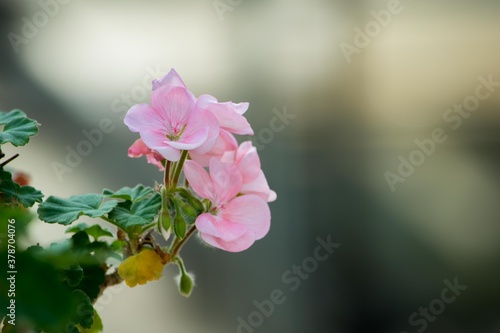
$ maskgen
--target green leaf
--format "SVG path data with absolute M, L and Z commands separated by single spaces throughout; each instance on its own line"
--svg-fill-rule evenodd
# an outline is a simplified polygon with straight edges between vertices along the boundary
M 43 197 L 43 193 L 30 186 L 21 186 L 12 180 L 12 174 L 6 171 L 0 171 L 0 193 L 4 194 L 6 200 L 17 201 L 25 207 L 29 207 L 33 206 L 35 202 L 41 202 Z
M 60 283 L 59 274 L 53 264 L 40 259 L 28 252 L 20 251 L 16 253 L 16 266 L 22 269 L 22 274 L 16 275 L 16 318 L 27 318 L 31 323 L 46 332 L 60 332 L 64 330 L 57 331 L 56 328 L 63 327 L 71 315 L 71 309 L 72 301 L 71 292 L 66 284 Z M 9 300 L 5 288 L 5 292 L 0 292 L 0 318 L 4 317 L 7 313 L 7 308 Z M 6 270 L 0 270 L 0 280 L 5 281 L 9 276 Z M 7 252 L 2 252 L 0 257 L 7 258 Z M 2 282 L 2 288 L 7 285 Z
M 110 198 L 121 199 L 134 202 L 142 200 L 151 196 L 155 191 L 150 187 L 146 187 L 142 185 L 137 185 L 135 188 L 125 187 L 115 192 L 108 189 L 103 189 L 103 195 Z
M 113 237 L 113 235 L 109 230 L 105 229 L 103 229 L 100 225 L 96 224 L 91 226 L 89 226 L 85 223 L 81 223 L 79 224 L 71 227 L 66 230 L 66 233 L 76 233 L 80 231 L 83 231 L 93 238 L 97 241 L 100 237 Z
M 103 196 L 98 194 L 84 194 L 70 197 L 69 199 L 64 199 L 52 196 L 51 196 L 44 202 L 40 206 L 38 210 L 39 218 L 48 223 L 57 223 L 65 225 L 69 225 L 83 215 L 95 218 L 101 217 L 110 212 L 118 205 L 116 200 L 108 201 L 103 203 Z
M 123 252 L 124 248 L 126 247 L 127 243 L 126 241 L 117 239 L 118 240 L 114 240 L 111 244 L 110 247 L 114 252 L 118 252 L 119 253 Z
M 72 264 L 68 269 L 61 270 L 59 273 L 60 279 L 62 282 L 66 282 L 70 287 L 75 287 L 79 285 L 83 278 L 84 274 L 83 270 L 80 265 L 76 264 Z
M 28 207 L 29 207 L 33 206 L 35 202 L 42 202 L 43 196 L 42 192 L 41 192 L 30 186 L 20 186 L 20 187 L 17 193 L 13 194 L 23 206 Z
M 81 231 L 72 236 L 72 247 L 70 252 L 78 262 L 83 271 L 83 277 L 80 282 L 76 287 L 84 292 L 89 297 L 92 302 L 96 299 L 100 292 L 100 285 L 105 281 L 105 270 L 101 267 L 112 252 L 108 244 L 103 242 L 90 242 L 88 234 L 82 231 Z
M 13 110 L 9 112 L 0 112 L 0 125 L 4 125 L 3 131 L 0 131 L 0 144 L 4 144 L 9 142 L 16 146 L 22 146 L 28 143 L 30 138 L 38 133 L 38 125 L 36 121 L 31 119 L 27 117 L 25 113 L 19 110 Z
M 97 260 L 92 264 L 83 264 L 81 265 L 84 272 L 84 276 L 78 287 L 80 289 L 89 297 L 92 302 L 96 300 L 99 295 L 100 291 L 100 286 L 104 283 L 105 279 L 105 272 Z
M 82 333 L 99 333 L 103 331 L 103 326 L 102 321 L 98 313 L 94 310 L 94 315 L 92 328 L 86 329 L 80 326 L 79 328 L 79 332 Z
M 71 319 L 74 323 L 78 324 L 82 327 L 87 329 L 91 328 L 94 320 L 94 310 L 91 302 L 89 298 L 83 291 L 79 290 L 74 290 L 72 293 L 73 303 L 72 307 L 74 311 Z
M 150 197 L 142 199 L 138 201 L 127 201 L 120 203 L 109 213 L 108 217 L 114 221 L 119 227 L 128 232 L 130 232 L 134 227 L 138 226 L 142 227 L 152 223 L 161 206 L 161 197 L 158 193 L 154 193 Z

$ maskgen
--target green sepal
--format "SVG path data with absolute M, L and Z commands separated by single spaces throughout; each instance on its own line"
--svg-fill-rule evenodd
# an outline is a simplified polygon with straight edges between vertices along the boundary
M 191 224 L 194 223 L 198 215 L 199 215 L 194 208 L 184 201 L 176 197 L 173 197 L 172 199 L 176 208 L 176 213 L 181 215 L 184 220 L 187 224 Z
M 169 204 L 168 204 L 170 200 L 167 191 L 164 189 L 162 189 L 161 196 L 162 200 L 162 204 L 161 211 L 159 218 L 159 224 L 160 222 L 159 228 L 162 228 L 166 231 L 168 232 L 172 225 L 172 221 L 171 216 L 169 209 Z M 161 233 L 161 229 L 159 230 Z
M 197 215 L 198 215 L 204 212 L 205 210 L 203 205 L 202 202 L 192 195 L 193 194 L 184 188 L 179 188 L 178 191 L 180 196 L 196 211 Z

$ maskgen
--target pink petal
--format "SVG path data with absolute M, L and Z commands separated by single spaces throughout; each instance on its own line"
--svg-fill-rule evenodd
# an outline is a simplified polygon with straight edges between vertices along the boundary
M 162 171 L 165 169 L 162 163 L 163 160 L 165 160 L 165 158 L 159 154 L 155 152 L 150 152 L 152 153 L 146 154 L 146 158 L 148 163 L 158 167 L 159 170 Z
M 200 124 L 195 126 L 193 125 L 192 128 L 196 128 L 196 126 L 201 126 L 202 124 L 208 128 L 207 137 L 206 141 L 200 146 L 196 150 L 197 154 L 202 154 L 206 153 L 212 149 L 216 143 L 218 137 L 220 133 L 220 127 L 218 122 L 216 118 L 210 112 L 203 109 L 197 109 L 190 118 L 189 121 L 194 123 L 192 124 Z M 192 130 L 188 129 L 186 126 L 186 130 Z M 185 134 L 188 135 L 189 131 Z
M 143 104 L 141 105 L 136 105 L 130 109 L 125 118 L 125 124 L 134 131 L 139 131 L 144 144 L 151 149 L 156 151 L 168 160 L 173 161 L 179 160 L 180 156 L 179 150 L 171 147 L 166 143 L 166 135 L 171 132 L 170 127 L 164 113 L 160 110 L 151 107 Z
M 234 109 L 238 114 L 242 115 L 247 111 L 249 107 L 249 103 L 247 102 L 244 102 L 240 103 L 236 103 L 238 104 L 232 103 L 233 110 Z
M 137 139 L 130 147 L 128 150 L 128 156 L 133 158 L 137 158 L 150 153 L 152 152 L 150 148 L 146 146 L 142 139 Z
M 180 157 L 180 150 L 166 145 L 162 147 L 156 147 L 155 150 L 168 161 L 176 162 L 179 161 Z
M 189 135 L 182 135 L 179 140 L 175 141 L 168 140 L 168 144 L 172 147 L 182 150 L 192 150 L 201 146 L 207 140 L 208 134 L 208 128 L 201 127 L 195 133 L 194 131 Z
M 184 174 L 190 185 L 197 194 L 204 198 L 214 201 L 215 191 L 213 183 L 209 175 L 201 165 L 195 161 L 187 160 L 184 164 Z
M 210 235 L 221 239 L 225 241 L 233 241 L 239 238 L 247 232 L 247 227 L 243 225 L 230 222 L 225 220 L 218 216 L 215 216 L 209 213 L 204 213 L 199 216 L 196 220 L 195 224 L 200 233 Z
M 224 219 L 235 223 L 242 224 L 248 227 L 248 229 L 254 232 L 256 240 L 263 238 L 268 232 L 270 228 L 270 224 L 271 216 L 269 207 L 265 200 L 258 196 L 249 194 L 250 195 L 243 195 L 235 198 L 226 204 L 219 214 Z
M 168 126 L 167 119 L 160 113 L 152 107 L 146 104 L 139 104 L 130 108 L 125 117 L 124 122 L 129 128 L 133 132 L 138 132 L 149 129 L 154 128 L 158 129 L 161 128 L 166 132 L 171 129 Z
M 271 190 L 270 189 L 269 195 L 266 201 L 269 202 L 274 202 L 277 198 L 277 193 L 275 191 Z
M 156 151 L 160 154 L 166 159 L 170 161 L 178 161 L 180 157 L 180 153 L 179 149 L 170 146 L 168 140 L 165 136 L 165 132 L 161 130 L 156 129 L 152 129 L 148 130 L 141 130 L 140 134 L 141 138 L 148 147 Z
M 217 200 L 215 200 L 214 205 L 218 206 L 234 198 L 240 191 L 242 184 L 242 179 L 241 175 L 235 166 L 230 164 L 220 162 L 217 158 L 212 158 L 210 161 L 210 176 L 212 180 L 215 190 Z
M 215 97 L 208 95 L 201 95 L 197 101 L 197 106 L 201 107 L 212 112 L 217 119 L 220 125 L 220 127 L 225 129 L 232 133 L 242 135 L 253 135 L 254 133 L 250 125 L 247 120 L 242 114 L 248 109 L 248 103 L 241 103 L 237 104 L 230 102 L 219 103 Z
M 225 241 L 210 235 L 204 234 L 200 234 L 201 238 L 208 244 L 215 247 L 228 252 L 240 252 L 245 250 L 249 248 L 255 242 L 255 238 L 252 232 L 250 230 L 239 238 L 233 241 Z
M 199 96 L 197 100 L 197 106 L 204 108 L 208 105 L 214 103 L 218 103 L 218 100 L 213 96 L 206 94 L 202 94 L 204 95 Z
M 233 164 L 235 163 L 236 155 L 236 150 L 231 150 L 233 151 L 228 151 L 224 152 L 220 159 L 222 161 L 220 162 Z
M 260 170 L 258 177 L 254 180 L 248 183 L 243 183 L 242 187 L 240 192 L 244 194 L 254 194 L 259 196 L 268 202 L 275 201 L 277 196 L 275 192 L 270 189 L 265 176 L 262 170 Z
M 233 135 L 229 132 L 221 128 L 219 135 L 213 148 L 208 152 L 204 154 L 197 153 L 197 149 L 190 151 L 190 155 L 191 159 L 198 162 L 203 166 L 208 166 L 211 158 L 214 157 L 221 159 L 224 154 L 229 151 L 234 151 L 238 148 L 238 144 L 236 140 Z
M 161 79 L 157 80 L 153 80 L 152 84 L 153 86 L 153 91 L 162 86 L 175 87 L 179 87 L 186 88 L 185 84 L 184 83 L 178 74 L 174 69 L 171 69 L 167 75 L 166 75 Z
M 178 141 L 171 142 L 170 145 L 177 148 L 185 150 L 190 150 L 198 148 L 198 151 L 204 147 L 211 149 L 215 143 L 216 140 L 219 133 L 219 127 L 217 122 L 213 115 L 211 115 L 208 111 L 200 109 L 195 109 L 187 120 L 186 126 L 181 136 Z M 210 141 L 209 146 L 205 145 Z
M 195 98 L 187 89 L 180 87 L 175 87 L 171 88 L 166 86 L 161 86 L 153 92 L 151 99 L 152 105 L 157 111 L 157 117 L 160 118 L 168 124 L 172 132 L 167 134 L 175 135 L 186 125 L 190 114 L 194 110 Z
M 253 145 L 251 141 L 247 141 L 242 143 L 236 153 L 235 162 L 237 166 L 243 177 L 243 183 L 248 183 L 256 179 L 261 171 L 261 167 L 260 160 L 258 155 L 257 150 Z
M 153 151 L 148 147 L 145 144 L 142 139 L 137 139 L 128 150 L 128 156 L 134 158 L 138 158 L 145 155 L 148 163 L 152 164 L 158 167 L 160 171 L 163 171 L 164 169 L 162 162 L 165 159 L 158 153 Z

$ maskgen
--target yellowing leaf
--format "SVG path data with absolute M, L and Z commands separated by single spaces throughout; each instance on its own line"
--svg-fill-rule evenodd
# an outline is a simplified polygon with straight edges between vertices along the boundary
M 148 282 L 160 279 L 163 269 L 162 259 L 154 250 L 146 249 L 136 255 L 130 257 L 121 263 L 118 272 L 121 278 L 125 280 L 126 284 L 130 287 L 134 287 L 138 284 L 142 285 Z

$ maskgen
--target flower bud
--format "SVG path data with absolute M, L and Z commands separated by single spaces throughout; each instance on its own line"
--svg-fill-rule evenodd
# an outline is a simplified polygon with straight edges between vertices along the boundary
M 175 217 L 174 222 L 174 231 L 176 235 L 179 239 L 183 239 L 186 233 L 186 223 L 179 211 L 178 211 Z
M 190 274 L 191 273 L 183 272 L 181 270 L 181 274 L 177 277 L 177 281 L 181 295 L 186 296 L 184 297 L 189 297 L 194 287 L 194 275 Z
M 202 214 L 200 213 L 204 212 L 204 207 L 202 203 L 196 198 L 187 190 L 183 188 L 184 189 L 179 189 L 179 193 L 182 198 L 196 211 L 197 215 Z
M 194 208 L 184 201 L 174 196 L 173 200 L 176 207 L 176 211 L 181 214 L 182 217 L 187 224 L 191 224 L 194 223 L 198 215 L 199 215 Z
M 159 225 L 158 227 L 167 242 L 171 234 L 171 226 L 172 224 L 170 212 L 168 208 L 169 199 L 168 198 L 165 189 L 163 189 L 161 193 L 162 197 L 162 206 L 159 218 Z

